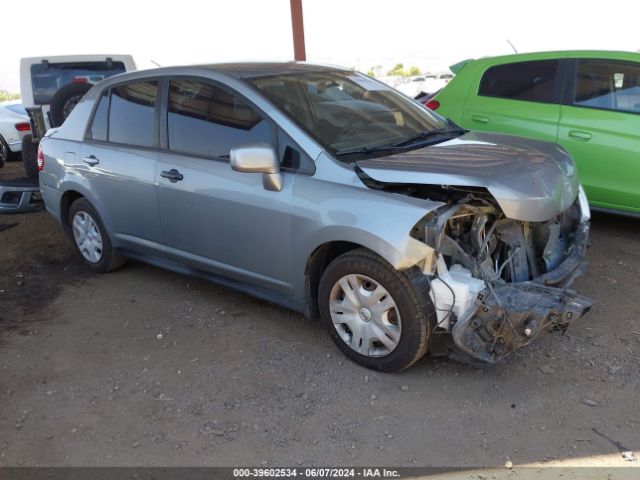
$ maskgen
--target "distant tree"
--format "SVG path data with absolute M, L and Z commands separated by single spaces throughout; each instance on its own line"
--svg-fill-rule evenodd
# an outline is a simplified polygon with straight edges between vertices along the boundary
M 375 74 L 373 70 L 374 69 L 369 69 L 366 74 L 371 77 L 375 78 Z
M 20 98 L 20 95 L 17 93 L 9 93 L 8 91 L 4 90 L 0 90 L 0 101 L 15 100 Z
M 404 69 L 404 67 L 403 63 L 398 63 L 394 68 L 387 73 L 390 76 L 405 76 L 408 74 L 407 73 Z
M 419 67 L 415 66 L 411 66 L 408 70 L 405 69 L 403 63 L 397 63 L 393 69 L 388 72 L 388 76 L 403 76 L 403 77 L 420 75 L 421 71 Z

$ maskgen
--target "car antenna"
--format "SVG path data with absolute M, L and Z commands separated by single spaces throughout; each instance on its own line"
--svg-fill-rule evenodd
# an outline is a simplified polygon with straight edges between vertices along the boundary
M 161 65 L 157 62 L 152 59 L 150 59 L 151 62 L 158 67 L 161 67 Z
M 509 44 L 516 54 L 518 54 L 518 52 L 515 47 L 509 39 L 506 39 L 506 40 Z

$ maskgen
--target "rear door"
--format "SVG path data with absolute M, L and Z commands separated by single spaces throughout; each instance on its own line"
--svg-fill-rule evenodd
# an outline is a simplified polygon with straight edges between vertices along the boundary
M 168 152 L 160 154 L 156 171 L 157 197 L 168 257 L 190 267 L 288 295 L 292 293 L 292 268 L 291 193 L 295 175 L 284 172 L 284 188 L 278 192 L 264 190 L 261 173 L 244 173 L 233 171 L 229 163 L 230 148 L 258 142 L 276 145 L 275 130 L 271 123 L 239 95 L 223 86 L 198 79 L 172 79 L 168 86 L 168 102 L 163 114 Z
M 94 202 L 116 246 L 144 254 L 161 252 L 162 235 L 155 193 L 155 166 L 158 148 L 158 82 L 154 80 L 134 81 L 105 90 L 99 100 L 91 123 L 82 146 L 79 164 Z
M 524 61 L 491 66 L 480 74 L 477 93 L 469 96 L 464 106 L 462 125 L 473 130 L 480 130 L 512 134 L 554 142 L 556 141 L 561 99 L 561 59 L 556 59 Z
M 558 142 L 566 148 L 575 159 L 590 203 L 598 207 L 618 209 L 640 213 L 640 62 L 581 58 L 572 62 L 571 81 L 565 104 L 561 109 L 561 113 Z

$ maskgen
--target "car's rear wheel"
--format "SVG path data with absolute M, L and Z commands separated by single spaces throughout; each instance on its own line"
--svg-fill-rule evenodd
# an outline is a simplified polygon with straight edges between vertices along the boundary
M 334 260 L 326 269 L 321 278 L 318 296 L 321 318 L 331 337 L 344 354 L 354 361 L 368 368 L 388 372 L 398 371 L 410 366 L 425 354 L 435 312 L 426 292 L 416 288 L 415 282 L 407 274 L 396 270 L 382 258 L 365 249 L 358 249 L 346 253 Z
M 116 269 L 124 263 L 124 259 L 115 253 L 108 234 L 97 212 L 86 199 L 80 198 L 73 202 L 69 210 L 69 229 L 76 249 L 90 269 L 96 272 L 105 273 Z

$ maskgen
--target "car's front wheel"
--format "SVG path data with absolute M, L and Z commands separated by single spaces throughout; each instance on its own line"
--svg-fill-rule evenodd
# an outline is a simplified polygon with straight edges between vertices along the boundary
M 69 229 L 76 249 L 90 269 L 96 272 L 105 273 L 116 269 L 124 263 L 124 259 L 115 253 L 108 234 L 98 214 L 91 204 L 84 198 L 78 198 L 71 206 L 68 213 Z
M 435 312 L 425 289 L 417 288 L 410 275 L 396 270 L 382 258 L 365 249 L 357 249 L 339 256 L 325 269 L 320 282 L 318 297 L 321 318 L 331 337 L 344 354 L 354 361 L 368 368 L 388 372 L 398 371 L 410 366 L 425 354 Z

